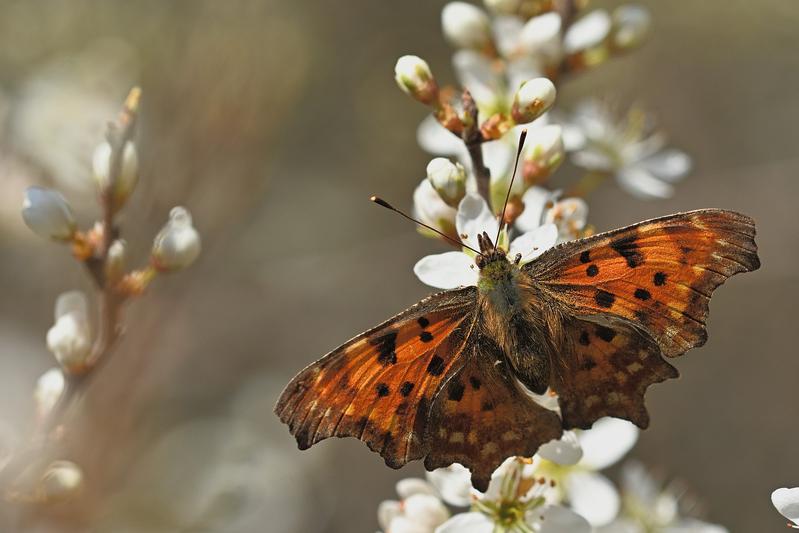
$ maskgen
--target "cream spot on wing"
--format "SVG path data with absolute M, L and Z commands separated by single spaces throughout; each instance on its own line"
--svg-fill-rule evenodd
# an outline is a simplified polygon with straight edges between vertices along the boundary
M 586 397 L 584 401 L 585 406 L 589 408 L 596 404 L 600 402 L 600 400 L 599 396 L 595 395 L 591 395 L 591 396 Z
M 615 392 L 609 392 L 607 396 L 607 403 L 611 405 L 614 405 L 618 403 L 620 399 L 619 394 Z
M 483 447 L 481 451 L 482 455 L 487 455 L 496 453 L 499 449 L 498 445 L 496 443 L 492 442 L 487 442 Z
M 630 363 L 632 364 L 627 365 L 627 370 L 631 373 L 635 373 L 643 369 L 643 365 L 637 362 Z
M 442 438 L 446 438 L 447 434 L 447 430 L 443 427 L 439 429 L 439 437 Z
M 514 431 L 510 430 L 505 432 L 502 436 L 502 440 L 506 441 L 517 440 L 520 438 L 520 435 Z
M 476 431 L 473 430 L 468 433 L 467 438 L 468 443 L 473 445 L 477 443 L 477 435 Z
M 449 439 L 451 443 L 460 443 L 464 442 L 464 434 L 461 432 L 454 432 L 450 437 L 450 439 Z
M 616 373 L 616 379 L 622 384 L 626 383 L 628 376 L 627 374 L 621 371 L 620 371 Z

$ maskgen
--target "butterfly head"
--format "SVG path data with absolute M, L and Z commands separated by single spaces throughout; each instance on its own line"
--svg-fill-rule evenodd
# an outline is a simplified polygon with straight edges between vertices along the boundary
M 477 238 L 480 250 L 480 254 L 476 256 L 475 263 L 481 271 L 490 265 L 497 262 L 508 263 L 506 252 L 501 248 L 492 242 L 486 231 L 481 234 L 478 234 Z

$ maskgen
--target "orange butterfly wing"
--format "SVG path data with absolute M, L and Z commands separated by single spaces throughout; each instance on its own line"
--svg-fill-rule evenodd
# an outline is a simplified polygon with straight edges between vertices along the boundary
M 522 390 L 521 385 L 513 378 L 505 357 L 493 340 L 477 332 L 462 354 L 468 360 L 463 367 L 452 375 L 442 389 L 433 407 L 436 424 L 430 426 L 430 451 L 425 460 L 425 467 L 430 470 L 458 462 L 471 470 L 473 486 L 482 492 L 487 489 L 493 471 L 508 457 L 517 456 L 532 457 L 541 445 L 562 435 L 561 421 L 557 414 L 538 405 Z
M 649 385 L 679 376 L 677 370 L 663 359 L 659 347 L 647 334 L 622 321 L 611 321 L 603 323 L 573 319 L 566 326 L 566 345 L 559 357 L 554 358 L 554 376 L 553 389 L 558 393 L 564 427 L 588 429 L 599 417 L 610 416 L 626 419 L 643 428 L 648 427 L 649 417 L 644 405 L 644 394 Z
M 705 343 L 707 336 L 705 325 L 712 291 L 736 273 L 756 270 L 760 265 L 754 240 L 755 232 L 754 222 L 749 217 L 730 211 L 708 209 L 667 216 L 558 246 L 525 267 L 527 271 L 547 296 L 575 315 L 609 315 L 629 320 L 651 336 L 667 357 L 674 357 Z
M 475 322 L 476 287 L 469 287 L 435 294 L 384 323 L 354 338 L 299 373 L 284 390 L 274 410 L 296 438 L 300 448 L 305 449 L 328 437 L 357 437 L 382 456 L 389 466 L 396 468 L 425 455 L 429 447 L 425 441 L 425 435 L 431 416 L 431 406 L 442 383 L 466 362 L 460 357 Z

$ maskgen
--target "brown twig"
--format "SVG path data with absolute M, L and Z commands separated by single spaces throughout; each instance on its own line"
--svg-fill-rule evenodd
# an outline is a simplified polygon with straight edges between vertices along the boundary
M 463 111 L 463 118 L 464 128 L 462 134 L 462 139 L 468 151 L 477 183 L 478 192 L 491 206 L 490 191 L 490 172 L 484 163 L 482 149 L 482 145 L 485 140 L 482 135 L 479 125 L 478 109 L 472 96 L 468 90 L 464 90 L 462 97 Z

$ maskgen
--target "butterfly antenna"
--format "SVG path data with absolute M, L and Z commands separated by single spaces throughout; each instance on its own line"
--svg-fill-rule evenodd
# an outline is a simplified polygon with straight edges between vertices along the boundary
M 394 212 L 411 221 L 434 232 L 459 247 L 464 247 L 482 256 L 483 254 L 470 246 L 449 236 L 437 229 L 420 221 L 413 218 L 397 208 L 396 208 L 381 198 L 376 196 L 371 196 L 370 200 L 375 203 Z
M 497 245 L 502 229 L 507 206 L 518 166 L 519 161 L 526 138 L 527 134 L 527 129 L 523 129 L 520 135 L 518 146 L 511 179 L 508 188 L 505 200 L 504 201 L 502 213 L 499 220 L 499 230 L 493 244 Z

